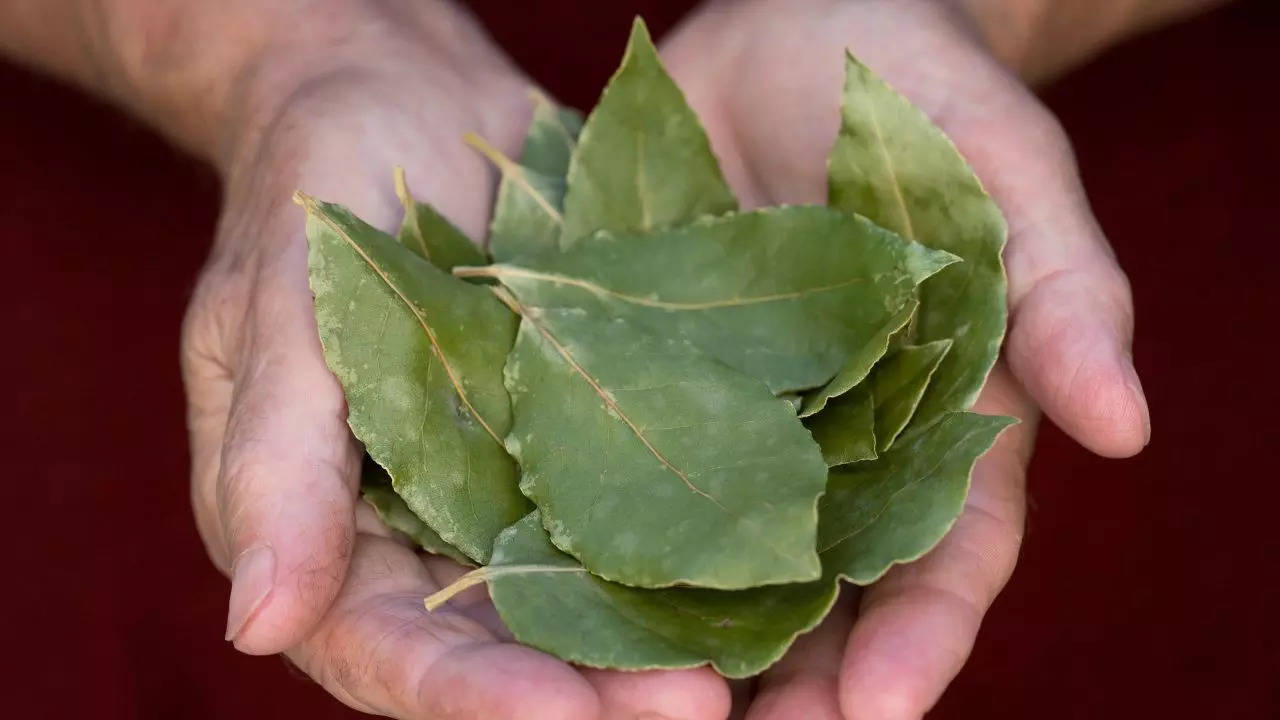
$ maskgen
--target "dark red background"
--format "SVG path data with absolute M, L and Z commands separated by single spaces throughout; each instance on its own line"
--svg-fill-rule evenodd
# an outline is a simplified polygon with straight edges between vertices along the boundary
M 1020 568 L 989 617 L 972 659 L 932 716 L 941 718 L 1280 717 L 1276 464 L 1280 460 L 1274 340 L 1278 327 L 1276 202 L 1280 161 L 1275 95 L 1280 13 L 1272 1 L 1235 6 L 1119 48 L 1043 92 L 1074 138 L 1094 206 L 1134 284 L 1139 321 L 1136 360 L 1151 402 L 1155 430 L 1152 444 L 1139 459 L 1112 462 L 1092 457 L 1046 426 L 1031 473 L 1032 514 Z M 0 67 L 0 226 L 8 253 L 0 289 L 0 379 L 9 386 L 2 423 L 12 501 L 5 531 L 7 589 L 0 591 L 6 639 L 6 717 L 338 718 L 352 715 L 277 659 L 241 657 L 222 641 L 227 586 L 203 555 L 188 512 L 183 404 L 176 360 L 179 318 L 210 237 L 218 203 L 217 180 L 134 123 L 82 96 L 9 67 Z M 589 105 L 614 63 L 633 10 L 660 32 L 678 17 L 684 2 L 644 2 L 616 11 L 609 4 L 547 3 L 538 21 L 512 15 L 503 2 L 476 5 L 503 44 L 549 88 L 575 104 Z M 591 27 L 571 43 L 544 27 Z

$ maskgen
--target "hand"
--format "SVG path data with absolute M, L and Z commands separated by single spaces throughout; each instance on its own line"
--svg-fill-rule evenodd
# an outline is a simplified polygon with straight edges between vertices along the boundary
M 476 600 L 427 615 L 422 600 L 461 571 L 443 558 L 423 559 L 395 541 L 357 497 L 360 450 L 348 431 L 342 389 L 325 366 L 314 320 L 301 211 L 289 201 L 294 188 L 343 204 L 388 231 L 398 225 L 401 208 L 392 190 L 391 168 L 403 164 L 411 186 L 474 237 L 483 236 L 494 180 L 484 162 L 461 143 L 464 131 L 478 131 L 509 153 L 518 148 L 528 115 L 527 81 L 514 71 L 470 18 L 442 4 L 405 4 L 396 18 L 383 17 L 390 5 L 362 6 L 342 1 L 289 27 L 289 43 L 264 54 L 249 85 L 229 94 L 246 99 L 221 162 L 226 180 L 225 205 L 211 257 L 198 283 L 184 326 L 182 354 L 193 465 L 192 496 L 196 520 L 211 558 L 233 578 L 226 637 L 250 655 L 283 652 L 332 694 L 353 708 L 397 717 L 504 718 L 563 720 L 642 716 L 646 712 L 681 718 L 721 718 L 728 712 L 728 690 L 711 670 L 628 674 L 577 670 L 545 654 L 509 642 L 491 606 Z
M 705 124 L 728 179 L 746 206 L 826 202 L 825 158 L 837 129 L 845 46 L 916 103 L 951 136 L 1006 214 L 1011 232 L 1005 256 L 1009 278 L 1010 328 L 1003 357 L 993 372 L 976 410 L 1022 418 L 978 464 L 964 514 L 944 541 L 921 561 L 894 569 L 855 600 L 847 587 L 842 607 L 763 677 L 747 717 L 753 720 L 796 718 L 918 718 L 934 704 L 969 654 L 983 614 L 1012 572 L 1022 535 L 1025 512 L 1025 469 L 1030 457 L 1039 407 L 1084 446 L 1102 455 L 1120 457 L 1137 453 L 1149 439 L 1149 421 L 1144 397 L 1130 359 L 1132 307 L 1128 285 L 1088 207 L 1065 135 L 1054 119 L 1010 72 L 993 60 L 965 19 L 949 3 L 901 0 L 850 2 L 760 0 L 710 5 L 675 31 L 662 50 L 667 64 Z

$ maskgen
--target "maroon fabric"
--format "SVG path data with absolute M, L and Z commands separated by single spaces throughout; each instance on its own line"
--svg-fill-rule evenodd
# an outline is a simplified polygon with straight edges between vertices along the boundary
M 1109 461 L 1091 457 L 1051 427 L 1044 428 L 1031 474 L 1032 512 L 1019 572 L 991 612 L 971 661 L 932 716 L 940 718 L 1280 717 L 1275 525 L 1278 397 L 1271 348 L 1280 309 L 1274 275 L 1276 169 L 1280 164 L 1273 100 L 1277 6 L 1258 0 L 1131 43 L 1050 88 L 1043 94 L 1073 136 L 1094 205 L 1133 281 L 1139 317 L 1136 356 L 1154 412 L 1154 442 L 1138 460 Z M 0 291 L 4 412 L 0 416 L 14 501 L 4 531 L 8 584 L 0 596 L 7 641 L 6 717 L 338 718 L 353 715 L 276 659 L 242 657 L 221 641 L 227 585 L 207 562 L 189 516 L 183 404 L 176 360 L 179 319 L 216 219 L 216 179 L 125 118 L 73 92 L 10 67 L 0 67 L 0 223 L 9 257 Z M 589 104 L 614 63 L 631 15 L 603 3 L 546 3 L 539 19 L 512 16 L 502 2 L 476 3 L 503 43 L 552 90 L 578 104 Z M 659 32 L 681 14 L 683 2 L 635 3 Z M 592 27 L 573 42 L 536 28 Z

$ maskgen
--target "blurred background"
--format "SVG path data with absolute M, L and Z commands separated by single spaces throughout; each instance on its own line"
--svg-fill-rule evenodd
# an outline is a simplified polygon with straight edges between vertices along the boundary
M 1280 109 L 1276 105 L 1280 2 L 1257 0 L 1238 4 L 1124 44 L 1041 91 L 1074 140 L 1093 205 L 1133 283 L 1138 319 L 1135 356 L 1153 412 L 1154 439 L 1142 456 L 1121 462 L 1091 457 L 1046 422 L 1030 475 L 1032 507 L 1019 569 L 988 617 L 972 658 L 930 718 L 1280 717 L 1280 546 L 1278 535 L 1280 436 L 1274 336 L 1280 329 L 1276 267 Z M 177 362 L 179 321 L 213 231 L 220 191 L 212 172 L 170 149 L 137 122 L 53 82 L 0 63 L 0 231 L 6 238 L 0 313 L 5 408 L 0 417 L 14 500 L 3 534 L 10 578 L 0 596 L 7 642 L 5 717 L 356 718 L 280 659 L 243 657 L 222 641 L 228 586 L 205 557 L 189 513 L 183 401 Z M 545 3 L 536 22 L 502 2 L 471 3 L 503 46 L 549 90 L 570 104 L 589 108 L 615 65 L 633 12 L 642 13 L 658 37 L 693 3 L 652 1 L 627 3 Z M 535 27 L 592 28 L 569 41 Z

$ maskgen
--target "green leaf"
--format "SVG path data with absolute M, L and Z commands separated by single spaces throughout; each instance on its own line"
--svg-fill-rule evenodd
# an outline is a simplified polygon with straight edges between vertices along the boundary
M 482 264 L 486 262 L 485 254 L 466 235 L 429 205 L 415 200 L 408 189 L 403 169 L 398 167 L 394 170 L 396 192 L 404 207 L 405 213 L 399 233 L 399 241 L 439 269 L 448 272 L 455 266 L 462 266 Z
M 430 265 L 391 237 L 361 221 L 344 208 L 300 195 L 295 197 L 307 210 L 310 280 L 316 300 L 316 319 L 327 363 L 345 389 L 351 429 L 373 459 L 390 472 L 395 490 L 414 512 L 447 542 L 481 563 L 487 560 L 496 534 L 527 512 L 529 506 L 517 489 L 514 464 L 500 443 L 512 420 L 501 374 L 517 321 L 485 288 L 462 282 Z
M 826 468 L 819 451 L 786 400 L 773 397 L 762 383 L 711 360 L 681 339 L 652 336 L 622 319 L 600 318 L 577 308 L 521 308 L 523 320 L 505 372 L 515 419 L 506 444 L 523 469 L 521 488 L 538 506 L 553 543 L 601 577 L 634 586 L 657 587 L 680 584 L 727 589 L 816 579 L 821 571 L 813 546 L 816 528 L 816 502 L 826 483 Z
M 467 135 L 467 140 L 495 163 L 502 175 L 490 228 L 489 247 L 496 261 L 504 262 L 518 256 L 557 250 L 562 226 L 563 202 L 568 166 L 582 128 L 582 118 L 576 111 L 558 106 L 540 92 L 532 91 L 534 110 L 519 166 L 477 136 Z
M 477 135 L 468 133 L 464 140 L 486 156 L 498 169 L 502 176 L 490 226 L 489 246 L 495 260 L 500 262 L 519 256 L 556 251 L 563 224 L 562 208 L 565 190 L 564 175 L 547 175 L 514 162 Z
M 877 459 L 832 470 L 820 511 L 819 548 L 825 570 L 841 574 L 856 584 L 866 585 L 880 578 L 891 565 L 915 560 L 934 547 L 951 527 L 962 510 L 975 460 L 989 449 L 1002 429 L 1018 421 L 1012 418 L 961 412 L 946 414 L 938 422 L 902 441 Z
M 946 412 L 971 407 L 997 357 L 1006 326 L 1006 285 L 1001 256 L 1007 230 L 1001 213 L 949 139 L 920 111 L 851 56 L 847 56 L 841 130 L 829 159 L 829 203 L 834 207 L 861 214 L 909 239 L 956 254 L 964 260 L 923 283 L 919 291 L 920 305 L 911 341 L 916 344 L 952 338 L 954 346 L 938 368 L 916 412 L 915 426 L 924 426 Z
M 620 234 L 652 231 L 686 223 L 705 215 L 717 215 L 734 210 L 738 205 L 724 180 L 704 130 L 683 95 L 662 66 L 642 20 L 636 18 L 622 63 L 607 85 L 596 108 L 588 115 L 569 167 L 561 248 L 566 248 L 601 229 Z
M 575 663 L 592 667 L 632 670 L 686 668 L 710 663 L 720 674 L 734 679 L 760 673 L 780 657 L 799 634 L 817 625 L 835 601 L 837 585 L 831 577 L 805 583 L 730 591 L 695 588 L 640 589 L 606 581 L 587 573 L 579 563 L 553 546 L 536 511 L 498 537 L 491 566 L 475 571 L 467 581 L 427 600 L 431 609 L 468 584 L 487 580 L 494 605 L 518 641 Z
M 802 418 L 811 416 L 822 411 L 829 401 L 848 392 L 864 380 L 877 362 L 886 354 L 906 328 L 918 309 L 918 302 L 914 297 L 910 297 L 881 323 L 873 327 L 860 347 L 852 353 L 837 373 L 822 387 L 804 394 L 799 414 Z M 915 293 L 915 288 L 910 292 Z
M 872 459 L 877 457 L 876 418 L 871 394 L 865 383 L 854 387 L 848 392 L 834 399 L 819 413 L 807 419 L 806 424 L 821 449 L 826 464 L 831 467 Z
M 707 218 L 684 227 L 637 236 L 601 234 L 559 253 L 520 258 L 524 266 L 500 265 L 461 273 L 493 276 L 514 292 L 523 304 L 539 307 L 578 307 L 592 314 L 627 318 L 665 337 L 682 338 L 729 366 L 763 381 L 776 393 L 824 383 L 849 362 L 861 365 L 863 375 L 885 351 L 888 334 L 907 320 L 900 311 L 919 282 L 955 260 L 953 256 L 907 242 L 859 217 L 816 206 L 796 206 Z
M 406 535 L 425 551 L 449 557 L 460 563 L 469 565 L 474 564 L 472 560 L 445 541 L 410 510 L 408 506 L 392 489 L 390 478 L 380 466 L 366 458 L 362 481 L 362 498 L 374 508 L 382 522 L 389 528 Z
M 533 116 L 526 137 L 521 158 L 521 164 L 532 171 L 548 176 L 562 179 L 567 177 L 570 160 L 583 126 L 583 117 L 575 110 L 559 106 L 537 90 L 531 93 L 534 104 Z
M 878 452 L 889 450 L 895 440 L 911 419 L 935 371 L 950 349 L 952 342 L 948 340 L 940 340 L 920 346 L 904 346 L 890 353 L 873 370 L 868 380 L 870 394 L 874 399 L 875 431 Z

